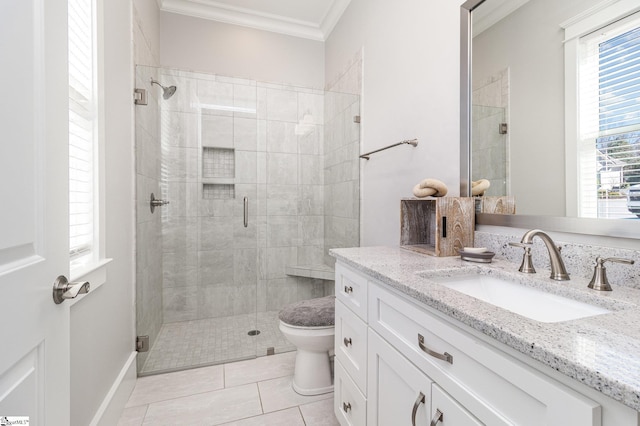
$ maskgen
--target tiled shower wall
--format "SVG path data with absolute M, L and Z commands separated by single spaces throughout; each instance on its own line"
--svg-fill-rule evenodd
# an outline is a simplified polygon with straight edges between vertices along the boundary
M 285 275 L 286 265 L 322 263 L 324 227 L 323 178 L 323 150 L 324 92 L 316 90 L 187 72 L 162 70 L 159 77 L 163 85 L 176 85 L 178 89 L 171 99 L 161 101 L 162 197 L 171 202 L 162 208 L 163 298 L 164 323 L 225 316 L 279 309 L 290 302 L 324 295 L 324 287 L 321 281 Z M 244 226 L 244 197 L 248 199 L 248 225 Z
M 362 79 L 362 55 L 358 54 L 343 74 L 337 77 L 334 83 L 329 86 L 325 96 L 324 180 L 324 208 L 325 212 L 324 221 L 325 232 L 324 237 L 324 264 L 333 265 L 336 260 L 327 253 L 331 248 L 359 246 L 360 238 L 360 161 L 360 125 L 357 121 L 360 115 L 360 98 Z

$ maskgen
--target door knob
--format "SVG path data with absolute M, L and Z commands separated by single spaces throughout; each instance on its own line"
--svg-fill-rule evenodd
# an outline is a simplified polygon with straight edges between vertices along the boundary
M 55 281 L 53 287 L 53 299 L 55 304 L 61 304 L 64 300 L 76 298 L 80 294 L 84 294 L 89 292 L 90 288 L 90 284 L 88 281 L 82 282 L 69 282 L 65 276 L 61 275 Z

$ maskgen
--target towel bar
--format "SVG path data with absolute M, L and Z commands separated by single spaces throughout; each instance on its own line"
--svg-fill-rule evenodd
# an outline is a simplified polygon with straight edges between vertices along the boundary
M 417 139 L 414 139 L 410 140 L 404 140 L 402 141 L 377 150 L 376 150 L 360 155 L 360 158 L 365 158 L 363 159 L 369 160 L 371 154 L 379 152 L 390 148 L 404 144 L 408 144 L 414 146 L 414 147 L 418 145 L 418 141 Z

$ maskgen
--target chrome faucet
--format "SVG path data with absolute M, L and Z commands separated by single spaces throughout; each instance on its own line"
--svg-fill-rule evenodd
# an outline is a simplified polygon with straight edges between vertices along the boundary
M 561 281 L 570 279 L 560 253 L 560 249 L 555 244 L 548 234 L 538 229 L 534 229 L 526 232 L 521 239 L 521 244 L 530 247 L 535 236 L 537 236 L 543 241 L 548 251 L 551 268 L 551 273 L 550 278 L 552 279 Z M 525 249 L 525 257 L 527 251 Z

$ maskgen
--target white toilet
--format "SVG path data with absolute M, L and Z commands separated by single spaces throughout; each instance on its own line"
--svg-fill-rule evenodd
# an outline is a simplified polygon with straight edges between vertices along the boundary
M 294 375 L 292 385 L 295 392 L 302 395 L 317 395 L 333 391 L 333 383 L 329 353 L 334 347 L 335 321 L 335 295 L 298 302 L 285 307 L 279 314 L 281 331 L 288 340 L 297 347 Z

